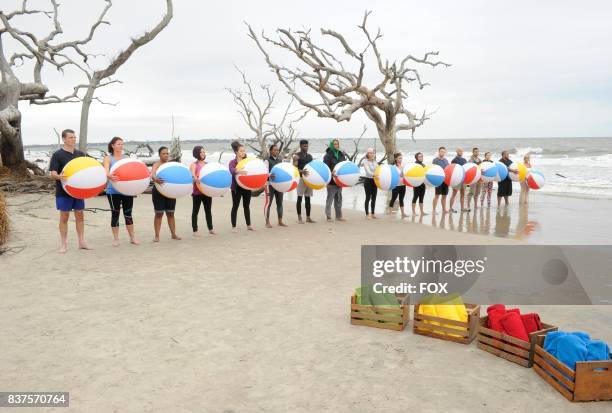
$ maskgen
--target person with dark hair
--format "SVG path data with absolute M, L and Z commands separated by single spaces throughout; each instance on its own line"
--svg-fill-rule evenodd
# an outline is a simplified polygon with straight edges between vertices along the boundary
M 323 161 L 329 168 L 332 173 L 332 178 L 327 186 L 327 194 L 325 210 L 326 217 L 328 222 L 332 221 L 331 214 L 331 209 L 332 203 L 334 204 L 335 214 L 336 221 L 346 221 L 342 215 L 342 188 L 337 185 L 334 178 L 336 178 L 333 172 L 334 168 L 337 164 L 346 160 L 347 158 L 346 154 L 340 150 L 339 139 L 330 139 L 328 148 L 327 149 Z
M 503 198 L 505 202 L 505 206 L 509 204 L 509 198 L 512 194 L 512 181 L 509 173 L 504 180 L 498 182 L 497 199 L 498 208 L 501 204 L 501 199 Z M 509 172 L 518 173 L 518 170 L 514 168 L 510 168 L 512 162 L 509 157 L 509 152 L 506 150 L 504 150 L 500 159 L 499 162 L 503 163 L 507 167 Z
M 424 203 L 423 205 L 426 190 L 426 186 L 424 183 L 417 187 L 413 187 L 412 211 L 413 216 L 416 216 L 416 204 L 418 199 L 420 210 L 421 216 L 428 215 L 424 211 Z M 425 167 L 423 160 L 423 153 L 419 152 L 415 154 L 415 163 Z
M 85 204 L 83 200 L 77 199 L 69 195 L 63 188 L 62 183 L 66 178 L 63 172 L 64 167 L 72 160 L 76 158 L 86 156 L 86 154 L 80 151 L 75 148 L 77 139 L 74 130 L 70 129 L 64 129 L 61 134 L 63 141 L 63 146 L 52 155 L 49 168 L 51 177 L 56 181 L 56 188 L 55 192 L 56 200 L 56 207 L 60 214 L 59 226 L 60 238 L 60 247 L 59 252 L 63 254 L 67 252 L 68 221 L 71 211 L 74 211 L 78 241 L 78 249 L 91 250 L 84 238 L 84 212 Z
M 155 237 L 153 242 L 159 242 L 161 226 L 164 214 L 166 215 L 168 224 L 171 234 L 171 238 L 174 240 L 182 240 L 176 233 L 176 226 L 174 213 L 176 206 L 176 199 L 167 198 L 157 190 L 157 186 L 153 185 L 152 194 L 152 200 L 155 212 L 154 225 Z M 163 179 L 157 177 L 156 173 L 160 166 L 169 161 L 169 151 L 167 147 L 161 146 L 158 150 L 160 160 L 153 165 L 151 173 L 152 173 L 152 180 L 154 183 L 162 185 L 164 183 Z
M 198 230 L 198 218 L 200 207 L 203 204 L 208 231 L 212 235 L 216 234 L 213 229 L 212 212 L 212 197 L 206 195 L 201 192 L 196 183 L 198 181 L 200 172 L 203 166 L 206 165 L 206 154 L 205 149 L 201 146 L 195 146 L 192 152 L 195 162 L 191 163 L 189 168 L 194 181 L 192 195 L 192 213 L 191 218 L 193 234 L 194 237 L 199 237 L 201 236 Z
M 462 183 L 459 188 L 452 188 L 452 194 L 450 199 L 449 208 L 451 213 L 456 213 L 457 211 L 453 208 L 457 193 L 460 193 L 460 200 L 461 212 L 469 212 L 469 210 L 465 209 L 465 185 Z M 462 167 L 467 163 L 466 159 L 463 156 L 464 151 L 460 146 L 456 150 L 456 156 L 451 162 L 452 164 L 456 164 Z
M 250 213 L 250 202 L 252 194 L 250 190 L 245 189 L 236 183 L 236 175 L 246 174 L 246 171 L 236 169 L 237 164 L 246 157 L 246 149 L 240 142 L 234 141 L 231 145 L 236 157 L 230 161 L 229 168 L 232 175 L 232 182 L 231 186 L 232 202 L 231 216 L 232 232 L 237 232 L 236 223 L 237 225 L 237 213 L 242 199 L 243 205 L 244 215 L 248 230 L 253 231 L 255 229 L 251 226 Z
M 365 158 L 361 161 L 361 165 L 365 173 L 364 178 L 365 201 L 364 206 L 367 219 L 368 218 L 376 219 L 375 212 L 375 208 L 377 193 L 377 187 L 374 180 L 374 173 L 378 165 L 376 161 L 376 156 L 373 148 L 368 148 L 366 154 Z
M 293 157 L 293 164 L 297 167 L 300 174 L 300 179 L 298 183 L 296 209 L 299 223 L 303 225 L 302 214 L 302 198 L 304 198 L 306 214 L 306 222 L 310 223 L 314 223 L 310 216 L 311 214 L 311 198 L 313 194 L 313 189 L 307 186 L 302 177 L 307 176 L 308 171 L 304 170 L 307 164 L 311 162 L 314 158 L 308 153 L 309 145 L 308 140 L 302 139 L 300 142 L 300 150 Z
M 446 199 L 448 194 L 449 188 L 444 181 L 441 185 L 435 188 L 435 194 L 433 200 L 433 207 L 432 214 L 436 216 L 436 209 L 438 202 L 439 197 L 441 197 L 442 210 L 443 214 L 447 214 L 447 206 Z M 446 154 L 446 148 L 442 146 L 438 150 L 438 156 L 434 159 L 432 163 L 439 166 L 444 170 L 449 164 L 449 163 L 445 156 Z
M 474 209 L 476 210 L 478 207 L 478 198 L 483 185 L 482 182 L 482 178 L 477 182 L 473 183 L 469 186 L 469 190 L 467 200 L 467 210 L 471 212 L 471 200 L 473 196 L 474 202 Z M 480 156 L 479 148 L 475 147 L 472 150 L 472 154 L 469 161 L 470 162 L 480 166 L 481 161 Z
M 404 201 L 406 190 L 405 181 L 401 178 L 403 173 L 403 157 L 402 153 L 395 153 L 394 156 L 393 166 L 397 168 L 400 179 L 398 183 L 392 190 L 392 194 L 391 199 L 388 206 L 389 213 L 391 213 L 394 204 L 397 199 L 399 199 L 399 202 L 401 214 L 401 218 L 405 218 L 406 216 L 404 208 Z
M 285 228 L 287 225 L 283 223 L 283 193 L 278 191 L 268 182 L 266 185 L 266 196 L 264 208 L 267 228 L 272 228 L 270 221 L 270 211 L 273 200 L 275 200 L 278 220 L 278 225 Z M 266 162 L 269 170 L 270 172 L 274 166 L 282 162 L 279 149 L 277 145 L 271 145 L 269 149 L 270 155 Z M 270 174 L 269 180 L 274 179 L 274 174 Z
M 493 186 L 493 182 L 492 181 L 486 182 L 481 178 L 482 182 L 483 180 L 483 185 L 481 195 L 481 209 L 484 205 L 485 195 L 487 198 L 488 207 L 492 206 L 491 205 L 491 198 Z M 491 158 L 492 156 L 491 152 L 486 152 L 484 156 L 484 158 L 482 162 L 493 162 Z
M 107 177 L 109 181 L 105 190 L 111 211 L 111 226 L 113 237 L 113 247 L 119 246 L 119 224 L 120 214 L 122 207 L 126 227 L 130 240 L 133 245 L 140 245 L 136 239 L 135 234 L 132 215 L 133 203 L 134 197 L 122 194 L 113 187 L 112 183 L 116 181 L 116 178 L 110 171 L 114 164 L 125 157 L 123 153 L 124 147 L 124 142 L 122 138 L 118 137 L 113 137 L 108 145 L 108 155 L 104 157 L 103 165 L 105 169 Z

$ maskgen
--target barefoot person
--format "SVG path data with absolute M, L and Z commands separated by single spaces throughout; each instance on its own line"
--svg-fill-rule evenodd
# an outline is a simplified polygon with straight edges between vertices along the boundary
M 474 209 L 476 210 L 478 206 L 478 197 L 481 190 L 482 185 L 482 181 L 480 178 L 479 181 L 470 185 L 469 186 L 469 191 L 467 199 L 467 210 L 471 212 L 471 203 L 472 197 L 474 200 Z M 472 154 L 469 161 L 470 162 L 480 166 L 481 161 L 479 154 L 479 148 L 475 147 L 472 150 Z
M 337 185 L 335 181 L 336 176 L 333 172 L 335 165 L 346 160 L 347 160 L 346 154 L 340 150 L 339 139 L 331 139 L 325 155 L 323 161 L 329 168 L 332 173 L 332 178 L 327 186 L 327 194 L 325 210 L 326 217 L 328 222 L 332 221 L 331 212 L 332 203 L 333 203 L 335 212 L 335 217 L 337 221 L 345 221 L 342 215 L 342 188 Z
M 392 189 L 392 196 L 388 206 L 389 212 L 390 214 L 396 199 L 399 199 L 399 204 L 401 212 L 401 218 L 405 218 L 406 216 L 404 208 L 404 200 L 406 191 L 406 187 L 404 182 L 401 178 L 395 188 Z M 402 176 L 403 172 L 403 157 L 401 153 L 394 153 L 394 165 L 397 169 L 400 177 Z
M 502 198 L 504 199 L 505 205 L 509 205 L 509 198 L 512 194 L 512 181 L 510 175 L 508 174 L 505 179 L 498 183 L 497 200 L 498 207 L 500 206 Z M 509 152 L 506 150 L 502 151 L 502 156 L 499 161 L 508 167 L 509 172 L 518 173 L 516 169 L 509 167 L 512 163 L 509 157 Z
M 458 212 L 453 208 L 456 197 L 458 192 L 460 195 L 460 202 L 461 212 L 466 212 L 470 210 L 465 208 L 465 185 L 462 184 L 457 188 L 453 188 L 449 207 L 452 214 Z M 460 165 L 461 167 L 468 162 L 466 160 L 463 156 L 464 151 L 460 146 L 456 150 L 456 155 L 451 162 L 451 163 Z
M 426 190 L 426 186 L 424 183 L 417 187 L 413 187 L 412 210 L 413 217 L 417 216 L 416 211 L 416 204 L 418 200 L 418 204 L 419 202 L 420 212 L 421 216 L 428 215 L 424 211 L 424 203 L 423 205 Z M 425 167 L 423 160 L 423 153 L 419 152 L 415 154 L 415 163 Z
M 125 157 L 123 153 L 124 147 L 124 142 L 122 138 L 118 137 L 113 137 L 108 145 L 108 155 L 104 157 L 103 164 L 109 181 L 105 190 L 111 211 L 111 226 L 113 238 L 113 247 L 119 246 L 119 222 L 121 210 L 123 208 L 123 214 L 126 227 L 130 240 L 133 245 L 139 245 L 139 242 L 136 240 L 132 215 L 134 196 L 123 195 L 113 187 L 112 182 L 116 182 L 116 177 L 111 174 L 110 170 L 115 163 Z
M 530 189 L 527 183 L 527 182 L 526 178 L 524 180 L 520 182 L 521 191 L 519 199 L 519 203 L 522 204 L 527 204 L 528 202 L 528 198 Z M 532 165 L 530 159 L 530 154 L 528 153 L 526 154 L 525 154 L 523 159 L 523 163 L 528 170 L 532 168 Z
M 482 208 L 484 204 L 485 195 L 487 198 L 487 206 L 490 207 L 491 205 L 491 200 L 493 185 L 493 181 L 486 182 L 481 178 L 482 183 L 483 181 L 481 197 L 480 203 Z M 491 152 L 486 152 L 484 158 L 482 162 L 492 162 L 492 156 Z
M 315 223 L 311 218 L 311 198 L 314 190 L 306 185 L 302 177 L 307 176 L 308 172 L 304 170 L 307 164 L 311 162 L 314 158 L 308 153 L 309 143 L 307 140 L 300 140 L 300 151 L 293 156 L 293 163 L 298 168 L 300 175 L 300 179 L 297 190 L 297 196 L 296 209 L 298 217 L 298 222 L 303 225 L 301 210 L 302 212 L 302 198 L 304 198 L 306 215 L 306 222 L 311 223 Z
M 373 176 L 378 165 L 376 161 L 374 149 L 368 147 L 365 158 L 362 161 L 360 166 L 362 166 L 365 174 L 364 179 L 365 201 L 364 205 L 366 216 L 366 218 L 376 219 L 375 212 L 375 208 L 377 193 L 377 189 Z
M 182 240 L 176 233 L 176 226 L 174 214 L 176 205 L 176 199 L 167 198 L 157 190 L 157 186 L 153 185 L 152 194 L 152 200 L 155 212 L 154 225 L 155 237 L 153 241 L 158 243 L 160 239 L 160 232 L 164 214 L 165 214 L 171 234 L 171 238 L 174 240 Z M 153 165 L 152 170 L 152 181 L 157 184 L 162 184 L 164 183 L 163 179 L 157 177 L 156 173 L 160 166 L 169 161 L 169 151 L 167 147 L 161 146 L 158 150 L 160 160 Z
M 203 205 L 207 227 L 210 235 L 214 235 L 212 216 L 212 198 L 202 193 L 196 184 L 199 179 L 199 175 L 202 168 L 206 163 L 206 153 L 203 147 L 198 145 L 194 147 L 192 152 L 193 156 L 196 160 L 189 167 L 194 181 L 192 195 L 192 213 L 191 218 L 193 234 L 194 237 L 200 237 L 201 235 L 198 229 L 198 217 L 201 205 Z
M 232 175 L 232 184 L 231 186 L 232 202 L 231 216 L 232 232 L 237 232 L 236 223 L 237 225 L 237 215 L 241 200 L 243 204 L 244 215 L 248 230 L 253 231 L 255 229 L 251 226 L 250 213 L 250 209 L 251 191 L 243 188 L 236 183 L 236 176 L 246 174 L 246 171 L 236 169 L 237 164 L 246 157 L 246 150 L 244 146 L 237 141 L 233 141 L 231 145 L 236 157 L 230 161 L 229 168 Z
M 282 216 L 283 218 L 283 199 L 284 193 L 278 191 L 268 182 L 266 185 L 266 199 L 264 208 L 267 228 L 272 228 L 270 221 L 270 211 L 273 200 L 275 201 L 278 220 L 278 225 L 285 228 L 287 225 L 283 223 Z M 267 161 L 269 171 L 271 171 L 274 166 L 282 162 L 279 149 L 277 145 L 271 145 L 269 149 L 270 156 Z M 273 179 L 275 178 L 274 174 L 271 174 L 269 179 Z
M 56 200 L 56 208 L 60 213 L 59 227 L 60 237 L 60 246 L 59 253 L 67 253 L 67 245 L 68 223 L 70 212 L 74 211 L 78 241 L 78 249 L 91 250 L 85 241 L 84 236 L 84 201 L 75 198 L 66 193 L 61 183 L 66 179 L 63 173 L 63 169 L 71 160 L 79 157 L 86 156 L 83 152 L 76 150 L 75 146 L 77 138 L 74 131 L 70 129 L 65 129 L 61 134 L 63 142 L 63 147 L 53 153 L 50 163 L 50 175 L 56 182 L 56 188 L 55 192 Z
M 441 185 L 435 188 L 435 194 L 433 200 L 433 205 L 432 214 L 436 216 L 436 210 L 439 198 L 441 197 L 442 213 L 444 214 L 448 213 L 446 199 L 448 194 L 449 188 L 444 182 Z M 447 167 L 449 163 L 445 156 L 446 156 L 446 148 L 441 146 L 438 150 L 438 154 L 436 158 L 435 157 L 432 163 L 439 166 L 443 169 Z

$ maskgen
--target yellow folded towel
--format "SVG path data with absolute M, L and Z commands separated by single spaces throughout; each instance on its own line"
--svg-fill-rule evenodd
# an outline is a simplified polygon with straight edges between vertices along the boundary
M 419 307 L 419 314 L 438 317 L 455 321 L 466 322 L 468 321 L 468 314 L 465 306 L 460 296 L 456 295 L 448 297 L 442 297 L 434 295 L 423 300 Z M 431 321 L 425 321 L 425 323 L 455 329 L 461 331 L 467 331 L 467 328 Z M 461 335 L 444 332 L 432 328 L 431 330 L 439 334 L 452 336 L 455 337 L 462 337 Z

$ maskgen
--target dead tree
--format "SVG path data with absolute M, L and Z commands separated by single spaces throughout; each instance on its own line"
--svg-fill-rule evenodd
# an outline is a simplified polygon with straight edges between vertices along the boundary
M 420 90 L 430 84 L 422 81 L 416 65 L 435 67 L 440 65 L 446 67 L 451 66 L 441 61 L 431 61 L 439 52 L 428 52 L 422 58 L 409 55 L 400 60 L 388 61 L 381 56 L 377 43 L 382 36 L 380 29 L 373 36 L 367 26 L 367 22 L 370 12 L 366 11 L 359 27 L 366 39 L 366 45 L 359 51 L 349 45 L 344 36 L 333 30 L 321 29 L 321 35 L 335 40 L 357 69 L 352 71 L 333 53 L 329 51 L 313 40 L 310 30 L 277 29 L 277 39 L 268 38 L 262 30 L 261 37 L 267 44 L 283 50 L 297 59 L 296 67 L 277 65 L 252 28 L 247 24 L 249 36 L 256 44 L 263 55 L 267 64 L 287 90 L 301 105 L 315 112 L 319 117 L 333 119 L 338 122 L 349 121 L 355 112 L 362 110 L 375 125 L 380 139 L 384 147 L 387 158 L 391 160 L 396 149 L 396 133 L 402 131 L 411 131 L 414 137 L 414 130 L 429 119 L 429 114 L 424 111 L 419 115 L 407 108 L 408 86 L 415 83 Z M 374 55 L 378 73 L 380 80 L 376 83 L 365 85 L 364 80 L 368 50 Z M 303 91 L 309 91 L 316 99 L 310 100 Z M 301 86 L 304 90 L 297 91 L 296 84 Z

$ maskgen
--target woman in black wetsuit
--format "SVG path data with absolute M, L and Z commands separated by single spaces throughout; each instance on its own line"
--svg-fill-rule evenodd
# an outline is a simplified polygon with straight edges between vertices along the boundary
M 413 216 L 416 216 L 416 204 L 418 199 L 420 210 L 420 215 L 428 215 L 424 211 L 424 207 L 423 205 L 426 188 L 424 183 L 417 187 L 413 187 L 412 210 Z M 415 162 L 420 165 L 424 167 L 423 158 L 423 153 L 419 152 L 415 154 Z

